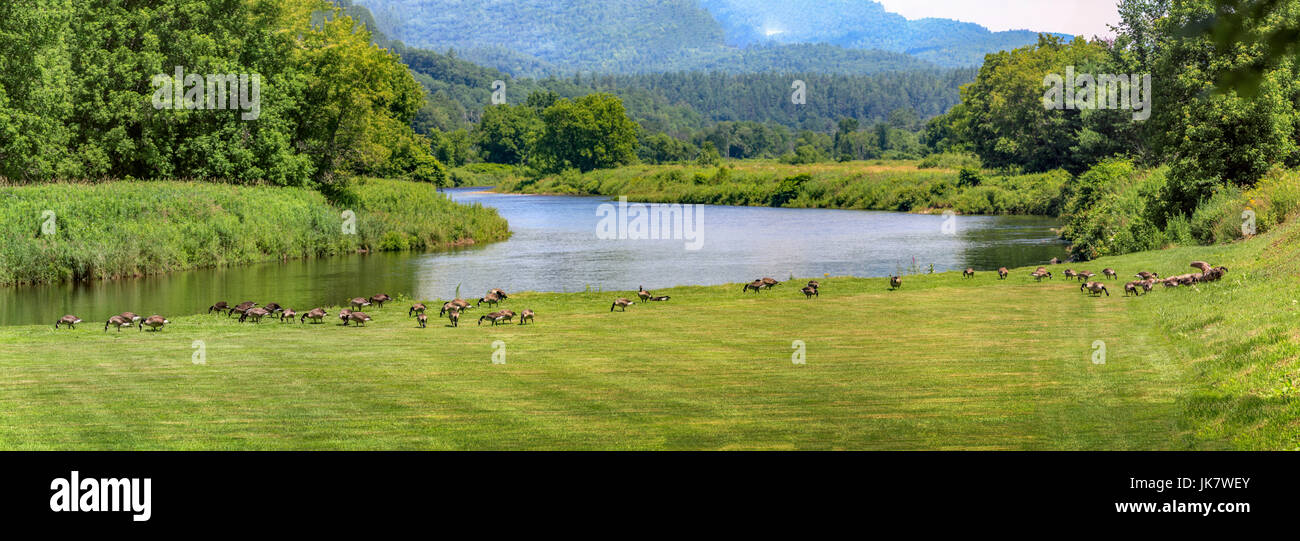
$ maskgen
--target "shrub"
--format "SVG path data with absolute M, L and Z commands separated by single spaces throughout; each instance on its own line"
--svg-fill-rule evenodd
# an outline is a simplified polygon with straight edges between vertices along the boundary
M 919 163 L 917 167 L 920 169 L 932 169 L 936 168 L 947 169 L 972 169 L 977 170 L 982 169 L 982 164 L 977 156 L 971 153 L 965 152 L 946 152 L 931 154 L 923 158 Z

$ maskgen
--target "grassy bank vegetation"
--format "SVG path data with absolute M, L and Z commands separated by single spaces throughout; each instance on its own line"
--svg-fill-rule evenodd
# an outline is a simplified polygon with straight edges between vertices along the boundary
M 611 299 L 631 292 L 552 294 L 513 292 L 505 307 L 537 311 L 536 325 L 474 326 L 478 311 L 469 311 L 458 329 L 432 318 L 430 328 L 418 329 L 402 301 L 370 312 L 375 320 L 365 328 L 268 322 L 256 326 L 217 316 L 177 317 L 163 332 L 102 332 L 100 314 L 79 314 L 89 322 L 73 331 L 45 325 L 0 328 L 0 449 L 1300 449 L 1300 353 L 1294 337 L 1300 252 L 1300 227 L 1285 225 L 1249 241 L 1106 257 L 1081 268 L 1119 270 L 1110 298 L 1080 294 L 1077 282 L 1059 279 L 1036 283 L 1020 268 L 1005 282 L 986 272 L 965 280 L 958 273 L 906 276 L 902 290 L 888 291 L 885 279 L 822 278 L 821 297 L 806 301 L 791 282 L 757 294 L 741 294 L 739 284 L 655 291 L 672 299 L 610 314 Z M 1172 274 L 1187 272 L 1192 259 L 1230 267 L 1225 280 L 1124 298 L 1119 284 L 1140 269 Z M 806 342 L 806 366 L 791 363 L 792 341 Z M 194 364 L 193 340 L 204 340 L 207 364 Z M 496 340 L 506 344 L 505 365 L 491 362 Z M 1093 363 L 1098 339 L 1106 344 L 1105 364 Z
M 978 168 L 978 161 L 967 153 L 935 154 L 923 160 L 793 164 L 759 160 L 731 161 L 719 166 L 681 165 L 639 165 L 581 173 L 572 171 L 557 175 L 529 177 L 495 170 L 492 176 L 478 179 L 483 182 L 495 181 L 502 192 L 620 196 L 646 202 L 930 212 L 952 210 L 961 214 L 1011 214 L 1061 216 L 1066 221 L 1061 233 L 1077 260 L 1172 247 L 1223 243 L 1249 236 L 1251 219 L 1256 234 L 1270 230 L 1300 208 L 1300 171 L 1276 168 L 1252 186 L 1219 185 L 1188 214 L 1179 210 L 1169 194 L 1176 189 L 1167 167 L 1143 168 L 1128 160 L 1106 160 L 1075 177 L 1062 170 L 1033 174 L 1004 174 Z
M 574 171 L 535 178 L 515 177 L 499 184 L 498 189 L 509 192 L 619 196 L 649 202 L 901 211 L 933 211 L 948 209 L 965 214 L 1008 214 L 1057 215 L 1062 205 L 1062 189 L 1070 177 L 1062 171 L 1033 175 L 1001 175 L 969 168 L 951 169 L 942 166 L 951 163 L 969 163 L 955 157 L 949 161 L 933 160 L 924 163 L 913 161 L 829 162 L 806 164 L 788 164 L 767 160 L 730 161 L 718 166 L 682 165 L 639 165 L 581 173 Z
M 1138 169 L 1130 161 L 1112 160 L 1097 165 L 1070 183 L 1062 236 L 1071 242 L 1071 251 L 1079 260 L 1163 248 L 1176 245 L 1214 244 L 1232 241 L 1271 230 L 1284 222 L 1287 216 L 1300 209 L 1300 171 L 1275 169 L 1250 188 L 1220 185 L 1188 215 L 1173 208 L 1168 196 L 1171 189 L 1169 168 Z
M 232 265 L 265 260 L 329 255 L 364 250 L 416 250 L 502 239 L 509 235 L 506 222 L 493 210 L 456 204 L 438 193 L 432 184 L 364 178 L 349 185 L 334 206 L 319 192 L 303 188 L 238 186 L 201 182 L 114 182 L 94 184 L 47 184 L 0 188 L 0 285 L 145 275 L 200 267 Z M 344 234 L 342 211 L 352 210 L 356 218 L 356 234 Z

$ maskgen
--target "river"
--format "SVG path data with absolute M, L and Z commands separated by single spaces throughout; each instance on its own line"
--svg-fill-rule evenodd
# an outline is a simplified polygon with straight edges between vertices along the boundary
M 513 236 L 507 241 L 443 252 L 354 255 L 181 272 L 134 279 L 0 288 L 0 325 L 51 324 L 68 312 L 94 324 L 120 311 L 176 316 L 201 312 L 215 301 L 277 303 L 297 309 L 341 303 L 350 297 L 402 293 L 425 299 L 450 299 L 459 284 L 462 297 L 477 297 L 495 286 L 510 292 L 527 291 L 635 290 L 639 285 L 653 290 L 678 285 L 706 285 L 749 281 L 760 277 L 883 276 L 893 273 L 926 272 L 932 263 L 936 272 L 972 267 L 982 270 L 1030 265 L 1065 256 L 1065 247 L 1051 230 L 1057 222 L 1043 217 L 966 216 L 953 217 L 865 211 L 704 206 L 690 209 L 699 213 L 699 231 L 687 229 L 685 238 L 656 240 L 624 238 L 601 226 L 634 220 L 605 198 L 500 194 L 473 187 L 447 190 L 452 199 L 494 207 L 509 221 Z

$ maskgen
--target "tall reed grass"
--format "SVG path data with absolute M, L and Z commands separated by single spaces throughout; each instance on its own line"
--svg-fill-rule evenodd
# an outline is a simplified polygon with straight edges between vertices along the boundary
M 0 285 L 139 276 L 194 268 L 234 265 L 258 261 L 322 256 L 366 250 L 419 250 L 502 239 L 508 236 L 508 224 L 491 209 L 455 204 L 427 184 L 390 180 L 365 179 L 353 184 L 354 210 L 332 205 L 321 194 L 307 189 L 224 185 L 203 182 L 131 181 L 85 184 L 54 184 L 0 187 Z M 352 210 L 356 217 L 356 234 L 345 233 L 343 210 Z

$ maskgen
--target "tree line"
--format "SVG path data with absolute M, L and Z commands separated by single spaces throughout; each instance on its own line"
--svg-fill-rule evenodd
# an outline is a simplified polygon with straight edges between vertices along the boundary
M 1222 187 L 1251 188 L 1274 167 L 1300 167 L 1300 64 L 1295 57 L 1300 36 L 1300 3 L 1263 0 L 1121 0 L 1118 7 L 1122 19 L 1114 41 L 1066 41 L 1044 35 L 1036 45 L 988 56 L 974 82 L 962 88 L 962 100 L 951 111 L 930 121 L 921 140 L 932 150 L 966 149 L 978 154 L 986 166 L 1035 172 L 1060 168 L 1079 174 L 1108 159 L 1129 159 L 1144 167 L 1168 166 L 1168 183 L 1160 197 L 1165 205 L 1162 216 L 1189 215 Z M 1080 83 L 1073 103 L 1061 108 L 1045 107 L 1047 75 L 1080 74 L 1124 74 L 1136 77 L 1150 75 L 1150 118 L 1135 120 L 1135 110 L 1098 108 L 1085 103 L 1097 95 L 1081 91 L 1088 85 Z
M 428 139 L 411 128 L 424 100 L 423 88 L 393 52 L 372 46 L 369 30 L 325 0 L 158 0 L 150 3 L 121 0 L 52 0 L 35 6 L 25 2 L 0 3 L 0 176 L 12 182 L 109 178 L 188 178 L 322 188 L 327 192 L 347 175 L 366 175 L 443 182 L 446 170 L 431 153 Z M 231 74 L 257 77 L 257 120 L 241 118 L 245 111 L 214 108 L 201 97 L 205 85 Z M 159 87 L 179 66 L 187 76 L 174 82 L 188 106 L 158 108 L 155 104 Z

